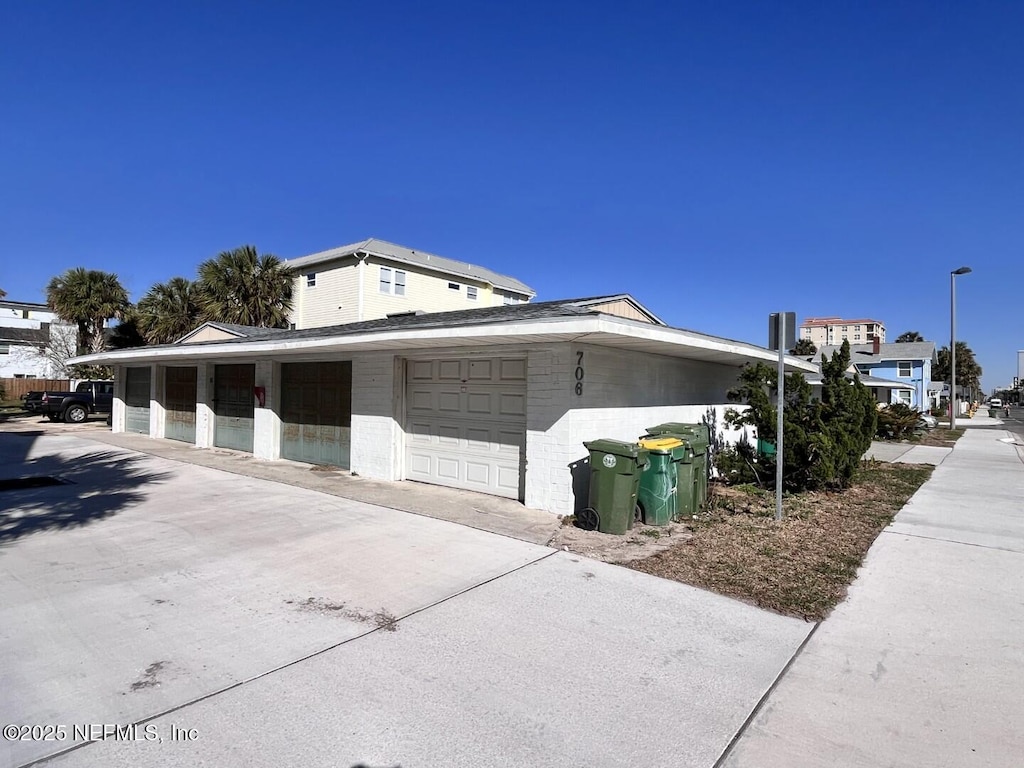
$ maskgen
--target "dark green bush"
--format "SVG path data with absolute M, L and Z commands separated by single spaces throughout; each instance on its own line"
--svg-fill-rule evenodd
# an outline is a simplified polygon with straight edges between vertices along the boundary
M 783 487 L 789 491 L 848 487 L 876 431 L 876 404 L 869 391 L 855 373 L 852 379 L 845 376 L 850 364 L 849 343 L 845 342 L 830 360 L 822 357 L 822 399 L 812 398 L 812 388 L 801 373 L 786 374 L 785 381 L 783 468 Z M 744 367 L 740 375 L 739 386 L 729 393 L 731 400 L 745 403 L 750 407 L 744 412 L 729 411 L 725 418 L 735 427 L 754 426 L 760 440 L 777 443 L 775 398 L 777 386 L 777 372 L 773 367 L 758 363 Z M 755 471 L 761 484 L 774 484 L 776 456 L 758 456 Z

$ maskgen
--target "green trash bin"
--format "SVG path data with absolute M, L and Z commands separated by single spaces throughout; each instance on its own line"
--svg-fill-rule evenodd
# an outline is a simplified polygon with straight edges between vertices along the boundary
M 689 444 L 693 454 L 692 467 L 693 496 L 694 500 L 692 508 L 688 510 L 680 508 L 679 514 L 692 516 L 704 508 L 707 501 L 707 487 L 709 472 L 707 452 L 710 442 L 710 430 L 707 424 L 668 422 L 647 429 L 648 437 L 669 435 L 679 437 Z
M 675 436 L 661 436 L 639 440 L 639 445 L 648 451 L 648 464 L 641 476 L 637 500 L 643 521 L 647 525 L 665 525 L 693 506 L 692 451 L 687 442 Z
M 990 408 L 989 407 L 988 412 L 989 417 L 994 418 L 998 418 L 999 414 L 998 409 L 994 408 Z
M 637 496 L 641 475 L 648 462 L 648 452 L 637 444 L 606 439 L 583 443 L 590 453 L 590 469 L 589 507 L 576 514 L 580 527 L 607 533 L 622 535 L 633 527 L 637 508 Z

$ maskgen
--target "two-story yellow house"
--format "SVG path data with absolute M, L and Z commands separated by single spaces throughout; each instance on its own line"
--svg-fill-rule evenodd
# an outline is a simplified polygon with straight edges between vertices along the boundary
M 364 241 L 286 261 L 287 265 L 298 270 L 291 324 L 294 329 L 314 328 L 383 318 L 395 314 L 464 310 L 473 308 L 528 303 L 536 294 L 530 287 L 517 280 L 482 267 L 372 238 Z

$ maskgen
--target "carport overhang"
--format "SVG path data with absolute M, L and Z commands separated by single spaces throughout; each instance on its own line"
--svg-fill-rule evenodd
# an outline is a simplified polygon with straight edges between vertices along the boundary
M 289 337 L 289 332 L 280 332 L 271 339 L 203 342 L 115 350 L 72 358 L 68 364 L 131 365 L 148 364 L 176 365 L 208 361 L 255 359 L 305 360 L 367 352 L 393 351 L 397 353 L 458 348 L 470 351 L 475 347 L 502 345 L 533 345 L 572 342 L 738 367 L 748 363 L 777 363 L 778 353 L 762 347 L 685 330 L 653 325 L 606 315 L 588 317 L 549 318 L 468 325 L 355 332 L 346 332 L 344 326 L 338 326 L 336 334 Z M 797 357 L 785 356 L 786 371 L 818 373 L 818 366 Z

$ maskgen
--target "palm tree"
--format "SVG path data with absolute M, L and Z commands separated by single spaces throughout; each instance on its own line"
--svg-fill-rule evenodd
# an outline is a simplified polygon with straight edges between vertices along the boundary
M 962 387 L 975 393 L 980 392 L 980 378 L 983 372 L 982 368 L 977 362 L 973 350 L 963 341 L 957 340 L 956 345 L 956 378 L 958 388 Z M 950 382 L 950 352 L 948 346 L 944 346 L 937 351 L 936 361 L 932 367 L 932 380 Z
M 255 247 L 247 245 L 221 254 L 199 265 L 197 282 L 198 302 L 207 319 L 216 321 L 261 327 L 287 327 L 296 272 L 287 266 L 277 257 L 269 254 L 259 255 Z
M 895 339 L 895 343 L 925 342 L 925 340 L 919 332 L 915 331 L 909 331 L 902 334 Z
M 165 283 L 154 284 L 138 303 L 137 307 L 136 324 L 147 342 L 151 344 L 163 344 L 175 341 L 194 329 L 203 319 L 199 303 L 196 285 L 184 277 L 175 277 Z
M 46 288 L 47 302 L 60 319 L 77 325 L 77 343 L 79 354 L 85 351 L 96 353 L 106 349 L 105 324 L 111 318 L 122 319 L 131 306 L 127 293 L 116 274 L 76 267 L 68 270 L 62 274 L 51 279 Z

